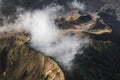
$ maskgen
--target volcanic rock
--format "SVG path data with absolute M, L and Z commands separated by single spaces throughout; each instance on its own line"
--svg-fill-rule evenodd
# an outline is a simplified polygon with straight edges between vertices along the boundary
M 28 46 L 28 42 L 30 39 L 26 33 L 13 33 L 9 34 L 5 33 L 7 34 L 1 34 L 0 41 L 0 80 L 63 80 L 65 79 L 64 76 L 63 72 L 56 62 L 51 58 L 39 52 L 37 52 L 32 49 Z

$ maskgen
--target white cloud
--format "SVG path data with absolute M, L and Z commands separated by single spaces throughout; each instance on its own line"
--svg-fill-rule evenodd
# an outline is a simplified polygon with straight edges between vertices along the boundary
M 75 0 L 74 0 L 70 3 L 70 7 L 74 9 L 85 10 L 85 8 L 86 8 L 84 4 L 79 1 Z
M 18 19 L 13 23 L 9 24 L 5 23 L 3 31 L 7 30 L 8 31 L 15 30 L 20 31 L 25 29 L 25 30 L 31 34 L 31 37 L 30 46 L 36 50 L 43 52 L 45 54 L 54 58 L 61 64 L 65 67 L 67 67 L 66 69 L 70 70 L 73 63 L 72 64 L 72 60 L 75 58 L 75 54 L 76 56 L 78 50 L 80 50 L 79 53 L 80 55 L 83 51 L 83 47 L 85 47 L 89 42 L 88 38 L 81 38 L 76 35 L 72 36 L 71 35 L 67 35 L 63 34 L 62 30 L 59 30 L 55 24 L 54 20 L 58 15 L 59 12 L 63 7 L 56 5 L 51 5 L 41 10 L 36 10 L 32 12 L 30 11 L 25 11 L 25 12 L 18 15 Z

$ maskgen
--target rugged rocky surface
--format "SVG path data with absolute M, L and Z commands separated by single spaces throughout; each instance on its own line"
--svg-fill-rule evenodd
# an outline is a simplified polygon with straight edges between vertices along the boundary
M 69 12 L 69 15 L 66 14 L 65 16 L 61 16 L 57 19 L 55 20 L 57 25 L 59 26 L 59 28 L 64 30 L 64 32 L 75 32 L 73 31 L 77 32 L 75 31 L 80 32 L 85 32 L 91 34 L 89 33 L 93 34 L 98 35 L 106 33 L 111 33 L 112 31 L 111 27 L 107 24 L 105 23 L 103 19 L 102 19 L 96 14 L 88 15 L 90 14 L 80 14 L 79 11 L 75 10 L 76 11 L 72 10 L 74 11 Z
M 33 50 L 29 47 L 26 45 L 29 43 L 27 43 L 30 39 L 27 34 L 21 33 L 10 33 L 12 34 L 6 33 L 5 35 L 5 32 L 2 38 L 2 34 L 1 33 L 0 42 L 0 80 L 64 80 L 64 75 L 61 69 L 56 62 L 52 59 L 50 57 L 46 56 L 39 52 L 37 52 Z

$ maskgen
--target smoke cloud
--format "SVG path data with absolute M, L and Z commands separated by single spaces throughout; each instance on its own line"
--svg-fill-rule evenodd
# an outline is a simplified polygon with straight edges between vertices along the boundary
M 54 21 L 59 15 L 61 9 L 65 9 L 64 8 L 58 5 L 51 5 L 41 10 L 35 10 L 31 12 L 32 11 L 26 11 L 16 16 L 19 18 L 13 23 L 8 23 L 10 24 L 5 23 L 5 25 L 0 28 L 1 31 L 0 32 L 7 31 L 15 31 L 13 30 L 20 31 L 25 30 L 31 34 L 30 46 L 36 50 L 42 52 L 46 55 L 50 56 L 55 59 L 62 65 L 68 70 L 70 70 L 72 66 L 73 62 L 72 62 L 75 57 L 76 54 L 82 54 L 83 52 L 83 48 L 87 46 L 89 42 L 89 39 L 87 38 L 81 38 L 80 36 L 76 35 L 64 34 L 62 30 L 59 30 L 58 26 L 56 24 L 55 26 L 55 21 Z
M 74 9 L 77 9 L 82 11 L 86 9 L 85 5 L 79 1 L 75 0 L 73 0 L 70 4 L 69 6 Z

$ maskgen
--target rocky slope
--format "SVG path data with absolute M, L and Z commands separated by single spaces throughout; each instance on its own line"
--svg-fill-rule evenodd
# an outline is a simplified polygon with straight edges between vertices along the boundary
M 25 34 L 23 33 L 10 33 L 12 34 L 6 33 L 5 35 L 5 32 L 2 38 L 2 34 L 1 33 L 0 42 L 0 80 L 64 80 L 64 75 L 61 69 L 55 61 L 49 57 L 42 54 L 43 53 L 37 52 L 33 50 L 29 47 L 27 46 L 27 42 L 28 42 L 30 38 Z

